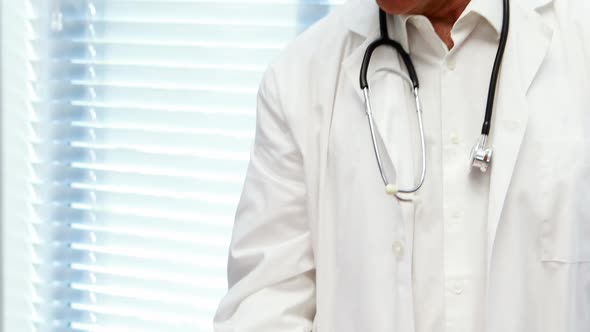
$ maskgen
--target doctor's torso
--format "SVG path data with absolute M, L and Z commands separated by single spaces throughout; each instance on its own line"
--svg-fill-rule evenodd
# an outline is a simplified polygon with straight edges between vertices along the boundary
M 299 37 L 267 72 L 261 88 L 272 96 L 273 105 L 280 108 L 281 126 L 264 129 L 265 137 L 287 135 L 292 143 L 277 155 L 287 166 L 280 173 L 295 180 L 287 206 L 302 205 L 299 235 L 309 237 L 309 262 L 314 268 L 313 295 L 309 295 L 315 309 L 310 317 L 315 331 L 326 332 L 390 331 L 394 332 L 421 331 L 590 332 L 590 22 L 590 5 L 581 0 L 512 1 L 510 33 L 499 80 L 490 141 L 495 157 L 487 174 L 469 172 L 469 152 L 480 131 L 501 18 L 482 0 L 453 27 L 455 47 L 449 52 L 436 36 L 425 18 L 388 18 L 392 36 L 408 49 L 420 77 L 428 166 L 425 183 L 412 203 L 401 202 L 386 194 L 377 166 L 359 84 L 359 71 L 366 46 L 379 35 L 377 7 L 372 1 L 360 0 L 348 3 Z M 374 53 L 369 73 L 378 141 L 383 152 L 384 168 L 401 185 L 413 182 L 419 169 L 419 145 L 410 90 L 400 78 L 385 69 L 406 70 L 393 51 L 384 48 Z M 259 111 L 259 128 L 270 118 Z M 281 213 L 268 204 L 267 214 Z M 265 185 L 249 192 L 264 193 Z M 275 268 L 288 270 L 288 265 L 277 264 Z M 228 299 L 239 299 L 230 291 Z
M 318 159 L 310 174 L 319 175 L 317 230 L 318 280 L 322 279 L 322 260 L 330 261 L 341 272 L 329 271 L 325 282 L 337 289 L 327 297 L 333 301 L 328 308 L 338 308 L 331 319 L 340 323 L 333 331 L 360 330 L 381 331 L 382 326 L 402 325 L 407 318 L 414 316 L 417 332 L 446 327 L 451 331 L 479 331 L 488 307 L 491 326 L 507 327 L 491 331 L 577 331 L 590 326 L 590 298 L 590 143 L 590 89 L 583 91 L 588 86 L 590 55 L 588 47 L 573 40 L 587 36 L 586 45 L 590 45 L 590 27 L 560 31 L 547 19 L 525 17 L 516 3 L 512 29 L 500 78 L 490 143 L 495 149 L 494 164 L 487 174 L 469 173 L 469 152 L 480 132 L 492 64 L 497 46 L 497 20 L 475 16 L 463 17 L 454 37 L 456 45 L 449 53 L 424 17 L 406 23 L 409 50 L 420 78 L 426 138 L 428 167 L 425 183 L 415 203 L 400 203 L 384 192 L 371 146 L 370 135 L 358 86 L 358 56 L 367 44 L 362 36 L 349 36 L 348 45 L 326 45 L 323 50 L 350 47 L 344 58 L 322 62 L 322 68 L 310 68 L 305 81 L 317 83 L 303 88 L 318 92 L 335 87 L 334 101 L 313 100 L 307 109 L 331 113 L 317 133 L 325 139 L 309 142 Z M 413 183 L 419 169 L 419 150 L 410 91 L 402 80 L 380 68 L 387 66 L 406 71 L 393 51 L 384 49 L 376 51 L 369 76 L 378 131 L 390 170 L 400 185 Z M 342 311 L 359 316 L 359 307 L 364 307 L 365 320 L 342 320 Z M 328 249 L 321 246 L 327 237 L 333 247 Z M 327 76 L 339 78 L 337 82 L 325 82 Z M 319 125 L 306 123 L 307 130 Z

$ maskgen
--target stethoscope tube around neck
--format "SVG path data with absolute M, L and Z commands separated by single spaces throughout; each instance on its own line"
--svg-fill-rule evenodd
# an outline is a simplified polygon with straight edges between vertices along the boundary
M 362 62 L 360 78 L 360 85 L 361 89 L 368 88 L 368 83 L 367 74 L 371 56 L 375 49 L 382 45 L 388 45 L 395 48 L 402 59 L 407 69 L 414 88 L 419 88 L 419 81 L 412 61 L 409 55 L 398 42 L 390 39 L 387 26 L 387 15 L 383 10 L 379 9 L 379 19 L 380 37 L 369 45 Z M 503 0 L 503 19 L 499 44 L 496 54 L 490 80 L 486 105 L 484 120 L 482 127 L 481 134 L 489 136 L 490 131 L 496 92 L 499 76 L 500 69 L 508 38 L 510 18 L 510 9 L 509 0 Z
M 487 98 L 485 115 L 481 133 L 483 135 L 489 136 L 491 128 L 491 123 L 492 117 L 499 74 L 508 38 L 510 19 L 510 7 L 509 0 L 503 0 L 503 18 L 502 27 L 500 35 L 500 39 L 491 75 Z
M 419 88 L 419 80 L 414 66 L 410 56 L 397 41 L 392 40 L 389 36 L 387 26 L 386 13 L 380 9 L 379 12 L 380 36 L 377 40 L 373 41 L 367 48 L 362 62 L 360 74 L 360 86 L 361 90 L 369 87 L 367 76 L 370 60 L 374 51 L 380 46 L 386 45 L 395 48 L 405 65 L 414 89 Z
M 400 201 L 410 201 L 413 199 L 400 195 L 412 194 L 418 191 L 424 182 L 426 170 L 426 155 L 425 138 L 422 117 L 422 108 L 419 96 L 419 83 L 417 74 L 410 56 L 397 41 L 392 40 L 388 33 L 386 12 L 379 9 L 379 22 L 380 36 L 368 45 L 361 66 L 359 78 L 360 87 L 363 92 L 365 103 L 365 109 L 368 119 L 373 147 L 381 177 L 386 187 L 386 192 L 391 195 L 395 195 Z M 381 46 L 389 46 L 396 50 L 403 62 L 408 72 L 409 80 L 411 84 L 416 106 L 416 113 L 419 127 L 422 164 L 420 178 L 414 186 L 407 189 L 398 188 L 396 184 L 390 183 L 381 161 L 381 156 L 376 139 L 375 126 L 372 114 L 369 83 L 367 77 L 370 61 L 374 51 Z M 485 113 L 481 136 L 472 150 L 471 157 L 472 168 L 479 168 L 482 172 L 486 172 L 492 160 L 492 149 L 487 147 L 487 139 L 491 129 L 491 123 L 494 105 L 496 90 L 498 83 L 500 69 L 507 42 L 508 36 L 510 15 L 509 0 L 503 0 L 503 19 L 499 45 L 496 54 L 490 80 Z

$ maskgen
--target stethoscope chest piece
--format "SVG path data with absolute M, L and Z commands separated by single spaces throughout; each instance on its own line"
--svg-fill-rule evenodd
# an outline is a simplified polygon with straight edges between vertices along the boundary
M 490 165 L 492 160 L 493 150 L 486 147 L 487 135 L 481 135 L 479 139 L 473 148 L 471 154 L 471 169 L 475 168 L 479 168 L 482 173 L 486 172 Z

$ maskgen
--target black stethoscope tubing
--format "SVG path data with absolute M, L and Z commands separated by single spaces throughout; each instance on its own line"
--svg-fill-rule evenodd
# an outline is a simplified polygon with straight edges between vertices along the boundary
M 499 44 L 496 55 L 491 76 L 488 92 L 485 115 L 481 133 L 483 135 L 489 135 L 491 128 L 491 121 L 494 104 L 499 73 L 505 50 L 508 38 L 510 17 L 510 9 L 509 0 L 503 0 L 503 20 Z
M 364 89 L 369 87 L 367 76 L 368 69 L 373 52 L 379 47 L 385 45 L 393 47 L 399 54 L 406 67 L 414 88 L 419 88 L 419 80 L 414 66 L 410 56 L 397 41 L 390 39 L 387 26 L 386 13 L 380 9 L 379 11 L 380 37 L 368 46 L 363 59 L 360 72 L 360 88 Z M 491 128 L 491 120 L 493 112 L 497 84 L 502 61 L 507 42 L 509 30 L 510 13 L 509 0 L 503 0 L 503 20 L 499 45 L 497 51 L 491 75 L 488 92 L 484 121 L 482 127 L 481 134 L 485 135 L 489 135 Z
M 363 58 L 360 70 L 359 81 L 365 100 L 365 111 L 368 117 L 373 146 L 380 172 L 388 194 L 393 195 L 403 201 L 411 201 L 411 198 L 401 196 L 414 193 L 423 185 L 426 171 L 426 156 L 424 142 L 424 130 L 422 120 L 422 109 L 419 94 L 419 82 L 415 67 L 409 54 L 404 50 L 402 45 L 389 37 L 386 13 L 379 8 L 379 20 L 380 36 L 368 45 Z M 390 183 L 384 170 L 375 136 L 374 122 L 371 108 L 369 84 L 367 78 L 367 74 L 371 58 L 375 50 L 381 46 L 389 46 L 396 50 L 403 62 L 409 75 L 409 80 L 411 84 L 416 104 L 416 112 L 418 119 L 420 134 L 422 158 L 422 169 L 419 182 L 414 186 L 408 189 L 400 189 L 394 184 Z M 491 162 L 493 149 L 487 147 L 487 139 L 491 130 L 491 123 L 500 70 L 508 39 L 510 14 L 509 0 L 503 0 L 503 19 L 500 39 L 493 66 L 489 86 L 484 119 L 481 132 L 481 136 L 471 152 L 472 168 L 479 168 L 482 172 L 486 172 Z

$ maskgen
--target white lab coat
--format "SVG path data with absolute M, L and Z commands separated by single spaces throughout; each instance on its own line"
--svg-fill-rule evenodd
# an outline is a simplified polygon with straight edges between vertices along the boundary
M 385 194 L 374 156 L 358 80 L 361 62 L 367 45 L 378 36 L 377 7 L 372 0 L 353 0 L 300 36 L 268 70 L 260 87 L 256 138 L 241 202 L 238 208 L 229 259 L 229 292 L 221 303 L 215 318 L 215 331 L 290 332 L 413 332 L 414 326 L 411 266 L 413 230 L 413 204 L 401 203 Z M 501 73 L 491 137 L 495 155 L 490 175 L 487 248 L 488 252 L 486 319 L 487 332 L 590 332 L 590 0 L 512 0 L 511 29 Z M 410 142 L 392 142 L 393 133 L 379 130 L 389 175 L 394 173 L 400 150 Z M 373 86 L 380 86 L 374 71 L 388 67 L 405 70 L 394 57 L 376 53 L 369 72 Z M 391 87 L 382 110 L 395 110 L 396 96 L 403 88 Z M 394 243 L 403 243 L 404 255 L 391 248 Z M 377 127 L 383 128 L 383 117 L 376 113 Z

